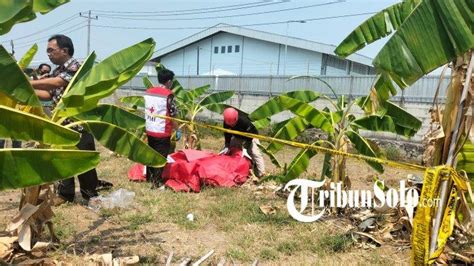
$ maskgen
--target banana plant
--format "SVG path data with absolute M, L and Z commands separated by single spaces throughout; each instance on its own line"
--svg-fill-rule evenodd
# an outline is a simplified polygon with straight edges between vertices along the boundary
M 284 111 L 291 111 L 295 116 L 276 124 L 273 129 L 273 137 L 288 140 L 294 140 L 307 129 L 312 128 L 320 129 L 325 137 L 310 144 L 343 152 L 347 152 L 350 145 L 361 154 L 372 157 L 378 157 L 378 150 L 375 145 L 360 134 L 359 130 L 384 131 L 399 134 L 408 137 L 413 136 L 421 126 L 421 122 L 416 118 L 410 115 L 391 102 L 386 102 L 388 111 L 382 118 L 376 115 L 357 118 L 351 112 L 355 104 L 364 105 L 364 98 L 350 102 L 343 96 L 333 99 L 315 92 L 307 90 L 308 91 L 293 91 L 274 97 L 256 109 L 249 117 L 253 120 L 257 120 L 277 114 Z M 338 155 L 325 154 L 322 169 L 321 178 L 329 177 L 333 182 L 342 182 L 350 186 L 345 170 L 346 158 Z M 302 149 L 295 157 L 286 169 L 283 177 L 279 177 L 278 181 L 287 182 L 299 176 L 307 169 L 310 159 L 318 153 L 312 149 Z M 282 149 L 282 145 L 277 143 L 271 143 L 264 149 L 265 153 L 274 155 Z M 327 101 L 330 107 L 319 110 L 310 104 L 319 99 Z M 383 171 L 382 165 L 371 161 L 366 162 L 379 173 Z M 407 115 L 403 121 L 398 118 L 401 114 Z
M 41 105 L 21 67 L 8 53 L 3 46 L 0 46 L 0 72 L 4 76 L 0 80 L 0 115 L 0 137 L 37 142 L 38 149 L 0 149 L 0 162 L 9 167 L 2 167 L 0 171 L 0 190 L 28 187 L 23 194 L 20 208 L 35 208 L 41 204 L 39 198 L 40 188 L 34 186 L 52 182 L 85 172 L 97 166 L 99 162 L 99 153 L 92 151 L 79 151 L 75 147 L 80 138 L 80 134 L 71 129 L 76 126 L 81 126 L 88 131 L 105 147 L 136 162 L 157 167 L 163 166 L 167 160 L 135 135 L 144 123 L 144 119 L 117 106 L 98 103 L 101 99 L 110 95 L 119 87 L 137 74 L 153 53 L 155 42 L 150 38 L 114 54 L 97 65 L 93 64 L 95 57 L 94 52 L 88 57 L 67 87 L 62 99 L 53 111 L 51 118 L 42 113 Z M 28 240 L 20 243 L 23 249 L 31 249 L 31 241 L 39 231 L 29 229 Z M 28 53 L 20 62 L 29 62 L 33 53 Z M 67 119 L 75 121 L 64 126 L 62 122 Z M 14 107 L 19 104 L 25 106 L 20 110 Z M 19 238 L 24 239 L 23 235 Z
M 374 59 L 373 63 L 380 76 L 372 91 L 375 96 L 371 100 L 372 105 L 367 109 L 372 109 L 396 93 L 393 83 L 404 89 L 415 82 L 421 77 L 446 64 L 451 63 L 451 73 L 452 77 L 446 93 L 446 102 L 441 122 L 445 137 L 435 142 L 435 154 L 433 160 L 433 165 L 446 165 L 455 167 L 455 160 L 457 153 L 465 142 L 469 132 L 465 109 L 471 104 L 471 97 L 467 97 L 471 79 L 474 58 L 471 51 L 474 47 L 473 18 L 474 2 L 470 0 L 447 1 L 443 0 L 407 0 L 385 9 L 370 18 L 355 29 L 336 49 L 337 54 L 344 57 L 349 55 L 369 44 L 393 33 L 388 41 Z M 430 223 L 432 224 L 429 248 L 428 252 L 419 249 L 419 254 L 427 254 L 427 256 L 414 256 L 414 264 L 432 262 L 441 252 L 437 252 L 434 258 L 429 258 L 437 251 L 443 250 L 444 244 L 438 246 L 437 241 L 441 222 L 448 196 L 453 185 L 451 181 L 443 180 L 438 194 L 441 206 L 437 208 L 436 215 Z M 458 164 L 458 170 L 471 168 L 467 163 L 474 160 L 465 160 L 466 163 Z
M 57 0 L 53 1 L 47 0 L 17 0 L 13 1 L 0 1 L 0 35 L 6 34 L 11 30 L 14 25 L 18 23 L 22 23 L 30 21 L 36 18 L 36 13 L 46 14 L 59 6 L 69 2 L 69 0 Z

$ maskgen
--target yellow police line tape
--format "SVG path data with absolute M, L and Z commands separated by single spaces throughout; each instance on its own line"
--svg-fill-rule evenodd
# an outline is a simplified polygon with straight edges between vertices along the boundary
M 218 126 L 208 125 L 185 120 L 177 118 L 159 115 L 152 115 L 152 116 L 164 119 L 169 119 L 181 123 L 190 124 L 195 125 L 201 127 L 208 128 L 245 137 L 258 139 L 262 141 L 269 142 L 274 142 L 304 149 L 308 149 L 330 154 L 354 158 L 361 160 L 365 160 L 396 167 L 406 169 L 425 171 L 427 168 L 419 165 L 401 162 L 398 162 L 369 156 L 358 154 L 354 154 L 314 145 L 281 139 L 276 138 L 262 135 L 228 129 Z
M 419 202 L 423 203 L 432 202 L 439 198 L 439 187 L 441 179 L 451 179 L 454 183 L 450 191 L 446 208 L 444 212 L 437 241 L 437 250 L 430 256 L 429 256 L 432 221 L 436 205 L 431 206 L 424 204 L 419 205 L 413 221 L 412 248 L 411 264 L 416 265 L 424 265 L 433 263 L 443 250 L 448 238 L 452 233 L 454 226 L 456 210 L 459 197 L 457 193 L 461 194 L 470 189 L 470 185 L 466 175 L 461 175 L 453 168 L 445 165 L 429 168 L 414 164 L 399 162 L 367 156 L 359 154 L 353 154 L 323 147 L 261 135 L 227 129 L 219 126 L 208 125 L 171 117 L 159 115 L 152 115 L 159 118 L 168 119 L 181 123 L 194 125 L 250 138 L 255 138 L 267 142 L 274 142 L 304 149 L 311 149 L 320 152 L 374 162 L 400 168 L 414 170 L 420 170 L 424 171 L 424 178 L 422 190 Z

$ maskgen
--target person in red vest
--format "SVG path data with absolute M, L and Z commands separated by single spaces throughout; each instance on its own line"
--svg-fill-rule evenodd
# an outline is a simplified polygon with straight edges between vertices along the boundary
M 170 88 L 172 85 L 174 77 L 174 73 L 169 70 L 165 69 L 159 71 L 158 76 L 159 86 L 147 89 L 144 97 L 145 101 L 146 132 L 149 146 L 166 158 L 171 152 L 171 137 L 173 130 L 175 127 L 175 123 L 169 119 L 163 119 L 156 116 L 159 115 L 172 117 L 176 116 L 177 112 L 173 94 Z M 147 181 L 152 183 L 152 188 L 157 188 L 162 180 L 161 176 L 163 168 L 156 168 L 147 166 L 146 173 L 146 177 Z M 179 140 L 180 136 L 180 132 L 176 131 L 176 139 Z

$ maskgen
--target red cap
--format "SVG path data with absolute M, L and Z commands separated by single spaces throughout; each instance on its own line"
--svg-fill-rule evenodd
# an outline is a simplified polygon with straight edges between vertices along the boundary
M 226 108 L 223 113 L 224 119 L 224 123 L 229 126 L 232 127 L 233 127 L 237 124 L 238 118 L 238 112 L 236 109 L 229 107 L 230 108 Z

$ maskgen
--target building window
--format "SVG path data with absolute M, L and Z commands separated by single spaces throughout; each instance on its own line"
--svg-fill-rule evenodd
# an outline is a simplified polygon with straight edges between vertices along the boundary
M 214 49 L 214 54 L 218 54 L 219 50 L 219 47 L 215 46 Z
M 227 51 L 228 53 L 232 53 L 232 46 L 227 46 Z
M 376 75 L 377 73 L 375 69 L 376 68 L 370 67 L 369 68 L 368 74 L 371 75 Z
M 240 45 L 235 45 L 235 50 L 234 51 L 235 53 L 239 53 L 240 51 Z
M 347 62 L 344 60 L 338 58 L 334 56 L 329 55 L 326 62 L 326 65 L 330 67 L 336 68 L 342 70 L 346 70 Z
M 352 63 L 352 71 L 350 72 L 358 74 L 365 75 L 368 73 L 368 66 L 359 63 L 353 62 Z
M 221 53 L 225 53 L 226 49 L 226 47 L 225 46 L 221 46 Z

